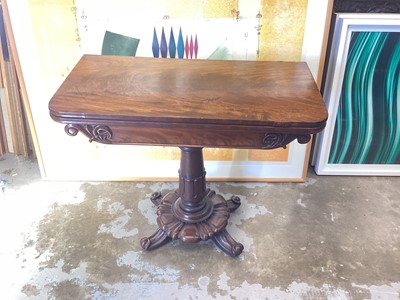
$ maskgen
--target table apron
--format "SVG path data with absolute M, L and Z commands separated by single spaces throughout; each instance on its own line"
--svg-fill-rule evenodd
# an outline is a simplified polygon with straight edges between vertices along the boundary
M 267 149 L 284 147 L 295 139 L 300 143 L 307 143 L 310 139 L 310 134 L 307 132 L 290 132 L 280 131 L 276 128 L 264 128 L 255 126 L 254 128 L 245 127 L 219 128 L 209 129 L 190 127 L 136 127 L 121 125 L 113 125 L 109 126 L 105 125 L 68 124 L 65 129 L 68 135 L 75 136 L 79 131 L 87 136 L 90 140 L 106 144 L 126 144 L 145 145 L 168 146 L 206 147 L 221 148 Z

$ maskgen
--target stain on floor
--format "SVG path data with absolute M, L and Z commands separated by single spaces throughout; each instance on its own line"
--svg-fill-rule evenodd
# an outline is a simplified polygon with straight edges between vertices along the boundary
M 197 244 L 185 244 L 179 241 L 174 241 L 157 250 L 144 253 L 139 244 L 140 237 L 151 235 L 156 227 L 155 207 L 149 199 L 153 192 L 160 191 L 164 194 L 177 188 L 177 183 L 163 182 L 47 182 L 41 180 L 35 162 L 8 157 L 0 163 L 0 171 L 3 188 L 0 192 L 0 227 L 3 240 L 0 252 L 2 271 L 2 289 L 5 299 L 400 299 L 400 199 L 398 195 L 400 178 L 376 177 L 318 177 L 310 171 L 307 181 L 303 183 L 209 183 L 208 186 L 227 198 L 234 194 L 242 198 L 242 206 L 230 216 L 228 230 L 235 239 L 244 245 L 244 252 L 237 259 L 227 256 L 208 241 Z

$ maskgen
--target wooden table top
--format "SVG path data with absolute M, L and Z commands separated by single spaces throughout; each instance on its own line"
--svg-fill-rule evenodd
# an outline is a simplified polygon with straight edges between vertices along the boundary
M 197 127 L 203 130 L 216 127 L 227 129 L 256 127 L 274 131 L 305 134 L 312 134 L 324 129 L 327 117 L 327 112 L 322 98 L 306 64 L 290 62 L 240 61 L 190 60 L 143 58 L 135 57 L 88 55 L 84 55 L 49 102 L 50 115 L 56 121 L 67 124 L 93 124 L 134 126 L 138 124 L 143 127 L 147 124 L 156 124 L 160 127 L 176 126 L 181 127 Z M 124 140 L 118 142 L 134 143 L 135 141 Z

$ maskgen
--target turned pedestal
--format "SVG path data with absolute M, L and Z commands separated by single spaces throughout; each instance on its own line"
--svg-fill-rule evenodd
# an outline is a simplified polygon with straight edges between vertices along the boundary
M 152 236 L 142 238 L 140 242 L 144 250 L 153 250 L 165 244 L 173 239 L 179 239 L 184 242 L 192 243 L 196 243 L 202 240 L 212 239 L 217 246 L 227 254 L 234 257 L 239 255 L 243 249 L 243 245 L 235 241 L 226 230 L 230 213 L 240 206 L 240 199 L 234 195 L 228 202 L 220 195 L 211 190 L 206 188 L 206 170 L 205 172 L 202 152 L 202 148 L 190 147 L 181 147 L 181 157 L 179 175 L 179 190 L 166 194 L 161 200 L 161 194 L 157 193 L 152 195 L 152 202 L 157 205 L 157 223 L 159 228 Z

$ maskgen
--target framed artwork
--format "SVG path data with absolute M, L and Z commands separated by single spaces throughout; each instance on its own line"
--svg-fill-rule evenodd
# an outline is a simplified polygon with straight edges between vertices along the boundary
M 303 145 L 294 140 L 286 149 L 277 149 L 278 151 L 219 148 L 204 148 L 203 153 L 208 180 L 213 181 L 262 181 L 282 181 L 303 182 L 306 177 L 307 165 L 303 163 L 309 153 L 309 145 Z M 103 163 L 101 167 L 108 170 L 106 176 L 115 180 L 151 181 L 157 180 L 175 181 L 179 167 L 180 149 L 176 147 L 161 147 L 125 145 L 105 145 L 92 143 L 93 151 Z M 92 176 L 89 172 L 97 168 L 95 163 L 88 168 L 83 168 L 80 173 L 81 177 Z M 113 159 L 117 153 L 124 158 L 123 166 Z M 102 172 L 98 171 L 98 176 L 102 176 Z M 80 137 L 86 142 L 86 137 Z M 58 166 L 65 163 L 61 161 Z M 66 167 L 69 162 L 65 161 Z M 99 177 L 98 181 L 104 179 Z
M 326 0 L 303 1 L 300 5 L 287 7 L 278 1 L 246 1 L 242 0 L 212 1 L 200 1 L 187 5 L 181 1 L 118 1 L 118 6 L 86 0 L 58 0 L 56 6 L 52 0 L 30 1 L 8 1 L 11 19 L 22 68 L 37 136 L 37 155 L 42 177 L 48 180 L 153 180 L 170 179 L 175 180 L 179 163 L 179 149 L 169 149 L 158 147 L 132 146 L 106 146 L 94 143 L 88 143 L 86 137 L 76 138 L 72 144 L 69 136 L 63 134 L 63 125 L 55 124 L 48 114 L 48 102 L 83 53 L 113 55 L 117 44 L 127 46 L 130 50 L 123 55 L 167 57 L 166 59 L 195 59 L 219 59 L 307 61 L 312 72 L 318 70 L 318 61 L 323 35 L 314 31 L 323 27 L 326 15 L 318 13 Z M 285 149 L 275 149 L 270 151 L 235 149 L 203 149 L 208 180 L 274 181 L 305 181 L 310 144 L 304 145 L 294 142 Z M 152 168 L 141 167 L 144 161 Z M 293 17 L 287 19 L 288 11 Z M 55 18 L 63 22 L 54 22 Z
M 317 149 L 315 169 L 318 175 L 365 175 L 400 176 L 400 14 L 337 14 L 336 22 L 326 80 L 324 95 L 329 114 L 329 118 L 325 130 L 318 135 L 316 145 Z

